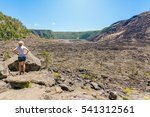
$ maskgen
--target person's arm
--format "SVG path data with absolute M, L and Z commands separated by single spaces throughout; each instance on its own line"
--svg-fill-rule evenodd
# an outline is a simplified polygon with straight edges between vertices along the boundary
M 25 54 L 26 56 L 29 52 L 29 49 L 27 48 L 25 48 L 26 52 Z
M 17 48 L 16 48 L 12 51 L 16 54 L 19 55 L 18 51 L 17 53 Z

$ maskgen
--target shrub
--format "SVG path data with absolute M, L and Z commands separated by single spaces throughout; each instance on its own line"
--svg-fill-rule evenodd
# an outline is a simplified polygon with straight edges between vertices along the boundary
M 130 69 L 131 73 L 130 72 L 130 77 L 135 76 L 139 74 L 138 71 L 137 65 L 135 63 L 131 63 Z
M 121 98 L 124 100 L 129 100 L 128 97 L 124 96 Z
M 54 72 L 53 74 L 54 78 L 59 79 L 61 79 L 61 75 L 57 72 Z
M 81 77 L 85 79 L 89 79 L 93 81 L 96 81 L 97 80 L 97 76 L 96 78 L 93 74 L 89 74 L 83 73 L 82 72 Z
M 11 58 L 10 53 L 8 52 L 4 52 L 3 57 L 3 59 L 4 61 L 10 58 Z
M 126 88 L 123 90 L 125 94 L 130 95 L 132 93 L 132 89 L 128 88 Z
M 30 82 L 26 82 L 28 83 L 23 83 L 21 88 L 31 88 L 32 83 Z
M 44 62 L 44 67 L 47 68 L 49 68 L 52 62 L 52 58 L 48 51 L 43 51 L 41 54 L 44 59 L 43 64 Z

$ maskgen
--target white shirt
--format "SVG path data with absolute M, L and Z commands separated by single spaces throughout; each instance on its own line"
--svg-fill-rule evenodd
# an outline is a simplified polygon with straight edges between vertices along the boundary
M 14 49 L 20 54 L 18 56 L 20 57 L 25 56 L 26 51 L 29 51 L 26 47 L 22 45 L 23 46 L 19 46 Z

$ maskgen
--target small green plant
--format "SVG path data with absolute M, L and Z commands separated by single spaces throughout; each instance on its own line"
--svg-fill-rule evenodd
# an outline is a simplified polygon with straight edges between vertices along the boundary
M 57 72 L 54 72 L 53 74 L 54 78 L 59 79 L 61 79 L 61 75 Z
M 97 81 L 97 78 L 93 76 L 92 79 L 93 81 Z
M 123 90 L 125 94 L 130 95 L 132 93 L 132 89 L 128 88 L 127 88 L 123 89 Z
M 145 72 L 144 75 L 145 78 L 150 78 L 150 72 Z
M 82 76 L 81 77 L 86 79 L 90 79 L 91 78 L 90 75 L 84 73 L 80 75 Z
M 90 74 L 88 74 L 82 73 L 81 76 L 82 78 L 87 79 L 91 79 L 92 81 L 96 81 L 97 79 L 94 75 Z
M 135 63 L 132 63 L 131 66 L 131 74 L 129 75 L 133 76 L 138 75 L 138 69 Z
M 10 53 L 8 52 L 4 52 L 3 57 L 3 59 L 4 61 L 10 58 L 11 58 Z
M 21 86 L 22 90 L 24 88 L 31 88 L 32 84 L 31 82 L 24 82 L 26 83 L 22 83 Z
M 124 96 L 121 98 L 124 100 L 129 100 L 128 97 Z
M 150 100 L 150 97 L 146 96 L 144 96 L 143 99 L 146 100 Z
M 48 51 L 43 51 L 41 54 L 44 59 L 43 64 L 44 62 L 44 67 L 47 68 L 49 68 L 52 62 L 52 58 Z

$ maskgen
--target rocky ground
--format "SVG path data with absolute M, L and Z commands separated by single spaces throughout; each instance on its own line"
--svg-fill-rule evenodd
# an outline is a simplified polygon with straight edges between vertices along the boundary
M 117 45 L 113 46 L 104 46 L 98 43 L 95 43 L 83 41 L 76 41 L 78 42 L 70 41 L 56 40 L 30 39 L 26 39 L 25 42 L 26 46 L 30 49 L 33 54 L 39 58 L 42 62 L 42 67 L 40 71 L 30 72 L 20 76 L 17 71 L 10 71 L 10 75 L 5 79 L 0 80 L 0 99 L 64 99 L 101 99 L 99 100 L 108 99 L 119 99 L 123 100 L 134 99 L 150 99 L 150 45 L 140 46 L 121 46 Z M 13 54 L 11 50 L 17 45 L 17 41 L 1 41 L 0 44 L 0 61 L 8 60 Z

